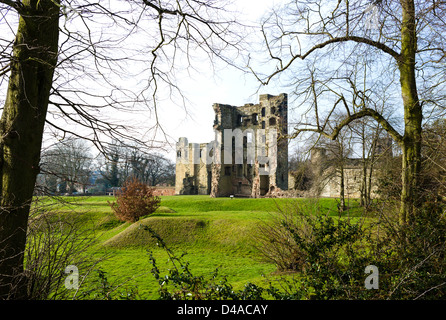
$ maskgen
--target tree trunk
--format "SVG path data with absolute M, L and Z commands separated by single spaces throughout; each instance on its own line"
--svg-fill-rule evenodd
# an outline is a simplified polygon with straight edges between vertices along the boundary
M 362 182 L 361 191 L 360 206 L 361 206 L 366 209 L 367 209 L 368 205 L 368 201 L 367 197 L 368 193 L 367 172 L 367 161 L 364 157 L 363 159 L 363 164 L 362 171 L 363 169 L 362 176 Z
M 339 212 L 343 213 L 346 209 L 345 198 L 345 180 L 344 167 L 343 160 L 341 160 L 340 173 L 340 199 Z
M 376 160 L 376 152 L 380 131 L 379 127 L 377 127 L 374 138 L 373 138 L 367 161 L 368 163 L 368 167 L 369 171 L 365 170 L 365 173 L 368 174 L 368 180 L 367 178 L 365 179 L 366 183 L 368 183 L 367 189 L 367 193 L 365 194 L 366 202 L 366 208 L 368 209 L 370 206 L 372 202 L 371 194 L 372 186 L 372 181 L 374 169 L 374 165 Z
M 35 183 L 39 168 L 41 145 L 54 69 L 57 61 L 58 39 L 58 23 L 59 7 L 56 1 L 52 0 L 23 1 L 18 10 L 20 15 L 18 30 L 13 49 L 13 57 L 11 63 L 11 71 L 5 105 L 0 122 L 1 141 L 0 148 L 0 259 L 0 298 L 17 298 L 16 277 L 23 272 L 23 254 L 25 247 L 29 212 Z
M 367 184 L 367 170 L 368 160 L 366 154 L 366 149 L 365 128 L 365 124 L 362 124 L 362 133 L 361 131 L 362 139 L 362 171 L 363 169 L 362 176 L 362 184 L 361 191 L 360 206 L 361 206 L 366 209 L 368 208 L 367 197 L 368 192 L 367 189 L 368 185 Z
M 421 144 L 422 122 L 422 108 L 418 99 L 415 72 L 415 56 L 417 48 L 417 42 L 414 0 L 401 1 L 403 10 L 401 36 L 401 57 L 399 63 L 400 79 L 404 109 L 404 115 L 405 127 L 402 150 L 402 186 L 400 216 L 400 223 L 403 225 L 410 222 L 413 218 L 421 201 L 421 195 L 418 187 L 421 162 Z
M 371 192 L 372 188 L 372 182 L 374 166 L 374 162 L 375 160 L 373 155 L 372 158 L 370 162 L 368 177 L 368 185 L 366 197 L 367 201 L 367 208 L 369 208 L 372 202 Z

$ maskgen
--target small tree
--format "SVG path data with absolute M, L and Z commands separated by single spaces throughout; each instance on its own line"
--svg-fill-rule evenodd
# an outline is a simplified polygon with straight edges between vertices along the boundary
M 122 221 L 134 222 L 138 221 L 140 217 L 151 214 L 158 208 L 161 201 L 159 197 L 153 195 L 153 188 L 139 181 L 135 178 L 129 178 L 124 184 L 121 190 L 117 194 L 116 202 L 109 203 L 117 218 Z

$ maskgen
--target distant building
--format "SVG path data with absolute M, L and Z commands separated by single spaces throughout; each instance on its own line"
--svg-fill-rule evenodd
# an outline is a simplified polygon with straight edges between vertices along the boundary
M 364 189 L 364 172 L 367 177 L 368 190 L 370 187 L 371 197 L 377 197 L 378 182 L 375 174 L 380 171 L 385 160 L 393 157 L 392 147 L 393 149 L 392 140 L 389 136 L 378 140 L 373 161 L 374 171 L 370 175 L 370 162 L 364 171 L 364 159 L 360 158 L 344 158 L 342 168 L 335 162 L 337 162 L 327 150 L 321 147 L 314 147 L 311 151 L 311 157 L 308 161 L 311 169 L 311 188 L 304 190 L 296 190 L 300 196 L 309 197 L 340 197 L 341 181 L 343 177 L 344 191 L 345 197 L 354 198 L 359 198 Z M 295 180 L 292 172 L 289 173 L 289 190 L 295 188 Z M 340 170 L 343 170 L 343 175 L 340 174 Z M 373 159 L 365 159 L 368 161 Z

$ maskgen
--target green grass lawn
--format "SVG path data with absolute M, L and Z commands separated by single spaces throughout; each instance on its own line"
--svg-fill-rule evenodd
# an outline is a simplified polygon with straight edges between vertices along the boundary
M 274 265 L 263 260 L 255 248 L 255 237 L 257 224 L 262 221 L 267 221 L 278 208 L 292 208 L 304 203 L 305 210 L 314 210 L 318 208 L 332 215 L 337 215 L 337 203 L 335 199 L 321 199 L 317 201 L 301 199 L 279 199 L 263 198 L 259 199 L 241 198 L 211 198 L 207 196 L 161 196 L 161 207 L 153 214 L 135 223 L 122 223 L 115 218 L 108 203 L 113 197 L 102 196 L 94 197 L 63 198 L 63 203 L 49 198 L 41 199 L 41 205 L 61 213 L 72 214 L 94 226 L 98 237 L 98 244 L 90 248 L 92 260 L 105 253 L 110 257 L 96 266 L 104 271 L 109 282 L 114 286 L 120 285 L 119 291 L 126 287 L 137 288 L 139 299 L 157 299 L 158 284 L 150 272 L 152 266 L 149 260 L 148 250 L 152 252 L 161 270 L 161 275 L 165 275 L 172 266 L 165 251 L 157 247 L 156 242 L 140 225 L 149 226 L 159 234 L 169 247 L 178 253 L 187 252 L 184 260 L 189 262 L 194 274 L 208 277 L 218 268 L 220 274 L 225 276 L 235 289 L 240 288 L 248 282 L 261 284 L 267 278 L 272 277 L 276 269 Z M 353 200 L 350 215 L 360 215 L 360 209 Z

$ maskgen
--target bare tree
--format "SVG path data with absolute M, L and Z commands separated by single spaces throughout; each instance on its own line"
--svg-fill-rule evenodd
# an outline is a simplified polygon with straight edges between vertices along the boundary
M 172 181 L 172 173 L 174 176 L 175 168 L 175 164 L 158 153 L 150 153 L 146 154 L 141 152 L 136 149 L 133 149 L 128 160 L 131 164 L 132 171 L 130 175 L 138 179 L 138 180 L 151 186 L 155 186 L 160 183 L 170 181 L 168 180 Z
M 322 167 L 330 167 L 334 170 L 326 170 L 321 174 L 323 175 L 322 180 L 331 179 L 339 183 L 339 196 L 340 202 L 338 206 L 339 211 L 342 212 L 347 208 L 345 199 L 346 183 L 346 171 L 348 163 L 348 158 L 352 153 L 352 136 L 350 131 L 345 130 L 339 134 L 335 140 L 323 138 L 318 139 L 317 146 L 326 150 L 326 157 L 325 161 L 328 162 Z
M 25 248 L 29 209 L 39 168 L 41 146 L 45 127 L 62 137 L 66 134 L 89 140 L 103 152 L 107 147 L 107 139 L 130 140 L 145 145 L 155 144 L 160 127 L 157 117 L 158 100 L 162 98 L 178 96 L 185 101 L 174 78 L 180 70 L 194 71 L 198 56 L 203 62 L 203 55 L 211 59 L 218 58 L 233 65 L 238 53 L 242 26 L 226 14 L 225 4 L 219 1 L 206 1 L 188 0 L 172 1 L 154 0 L 98 2 L 86 2 L 79 0 L 0 0 L 1 17 L 9 27 L 0 41 L 0 77 L 9 79 L 5 102 L 0 123 L 0 242 L 0 298 L 5 296 L 14 275 L 23 271 L 23 252 Z M 121 115 L 130 112 L 150 112 L 155 120 L 155 132 L 146 139 L 141 138 L 129 124 L 124 122 Z
M 372 189 L 376 184 L 376 173 L 375 168 L 384 164 L 389 155 L 393 155 L 393 148 L 392 143 L 389 143 L 391 139 L 379 123 L 368 117 L 364 117 L 353 122 L 349 125 L 349 129 L 352 131 L 354 143 L 360 146 L 359 150 L 362 163 L 362 179 L 360 203 L 366 209 L 370 206 L 372 199 Z M 387 100 L 387 88 L 378 86 L 375 90 L 381 92 L 381 99 L 378 101 L 367 101 L 368 106 L 374 109 L 384 116 L 387 121 L 392 122 L 393 127 L 398 125 L 391 116 L 392 109 L 390 104 Z M 351 86 L 355 89 L 355 84 Z
M 360 205 L 367 209 L 371 202 L 372 177 L 373 177 L 376 155 L 377 144 L 381 130 L 378 124 L 374 129 L 367 119 L 365 118 L 357 122 L 355 126 L 351 130 L 356 131 L 356 135 L 360 141 L 359 142 L 361 146 L 362 174 L 362 179 Z
M 420 189 L 421 148 L 423 116 L 444 114 L 445 70 L 446 5 L 445 1 L 385 0 L 372 2 L 368 0 L 356 1 L 342 0 L 329 2 L 325 1 L 302 1 L 296 0 L 287 5 L 282 12 L 274 11 L 262 26 L 266 49 L 274 69 L 264 75 L 256 74 L 261 83 L 266 85 L 274 78 L 280 75 L 289 77 L 299 101 L 313 112 L 312 122 L 303 122 L 296 127 L 292 137 L 311 130 L 335 140 L 344 127 L 356 120 L 365 117 L 371 117 L 379 123 L 402 149 L 402 186 L 400 210 L 400 224 L 410 223 L 422 201 Z M 366 103 L 370 101 L 380 101 L 380 95 L 370 89 L 378 82 L 393 89 L 396 93 L 393 98 L 401 113 L 402 133 L 382 113 Z M 348 65 L 348 61 L 357 62 L 359 57 L 365 57 L 370 60 L 368 69 L 361 69 L 367 77 L 358 78 L 351 68 L 362 68 L 356 62 Z M 332 126 L 333 130 L 329 131 L 327 124 L 331 119 L 330 115 L 338 108 L 344 108 L 346 117 Z M 359 89 L 358 83 L 364 83 L 367 90 L 351 90 L 350 84 Z M 320 89 L 314 96 L 312 90 L 315 81 Z M 324 110 L 329 114 L 322 122 L 320 115 Z M 393 107 L 389 103 L 386 108 Z
M 127 161 L 128 148 L 127 148 L 121 143 L 117 141 L 114 141 L 107 150 L 107 153 L 101 154 L 98 155 L 97 160 L 98 161 L 97 168 L 106 183 L 110 187 L 118 187 L 122 185 L 130 176 L 130 166 Z
M 425 186 L 427 196 L 431 201 L 444 202 L 446 193 L 446 119 L 439 119 L 434 121 L 428 125 L 426 125 L 423 134 L 422 157 L 425 170 L 423 170 L 422 178 L 423 186 Z
M 84 141 L 77 138 L 68 137 L 70 138 L 58 142 L 51 148 L 45 151 L 41 159 L 41 171 L 44 175 L 56 177 L 58 184 L 67 186 L 65 192 L 71 194 L 79 189 L 84 193 L 87 186 L 88 186 L 92 169 L 92 156 L 90 153 L 90 149 Z
M 158 153 L 154 153 L 149 155 L 148 160 L 148 165 L 146 170 L 147 172 L 147 179 L 146 183 L 147 183 L 151 186 L 155 186 L 163 183 L 171 185 L 174 184 L 175 178 L 175 163 Z

